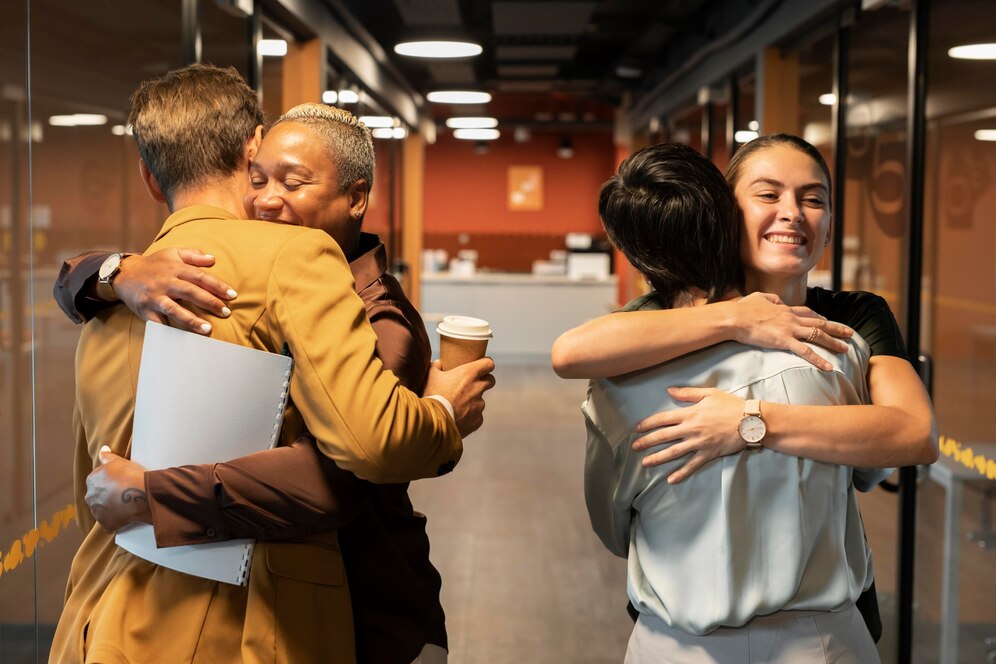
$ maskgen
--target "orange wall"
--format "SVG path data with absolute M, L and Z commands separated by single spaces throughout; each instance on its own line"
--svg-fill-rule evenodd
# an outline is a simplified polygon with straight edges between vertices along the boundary
M 611 133 L 586 133 L 572 135 L 575 154 L 570 160 L 557 157 L 556 151 L 561 138 L 560 134 L 534 132 L 529 143 L 515 143 L 511 131 L 505 131 L 500 139 L 488 142 L 488 154 L 475 154 L 473 141 L 456 140 L 447 132 L 426 150 L 424 230 L 426 234 L 537 234 L 560 235 L 570 232 L 603 233 L 597 212 L 597 195 L 600 185 L 613 174 L 615 154 Z M 507 168 L 514 165 L 537 165 L 543 168 L 544 204 L 542 211 L 509 211 L 507 204 Z M 536 255 L 540 260 L 547 255 Z

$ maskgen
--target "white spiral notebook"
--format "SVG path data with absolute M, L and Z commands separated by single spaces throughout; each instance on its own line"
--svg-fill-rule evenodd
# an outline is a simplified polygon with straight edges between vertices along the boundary
M 292 365 L 292 358 L 217 340 L 151 322 L 147 322 L 137 390 L 131 458 L 149 469 L 227 461 L 272 447 L 278 439 L 288 392 Z M 153 563 L 188 574 L 238 585 L 246 585 L 254 544 L 254 540 L 233 540 L 224 542 L 157 548 L 151 524 L 137 524 L 116 534 L 117 545 Z

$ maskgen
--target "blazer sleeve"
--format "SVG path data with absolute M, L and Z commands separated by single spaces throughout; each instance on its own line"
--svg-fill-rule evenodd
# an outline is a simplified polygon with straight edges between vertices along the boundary
M 300 537 L 339 529 L 347 525 L 369 501 L 372 485 L 337 467 L 332 460 L 317 451 L 313 439 L 304 436 L 288 446 L 271 449 L 223 463 L 184 466 L 146 472 L 145 479 L 157 544 L 162 547 L 246 538 L 268 540 Z
M 420 398 L 404 387 L 376 356 L 376 337 L 366 315 L 361 299 L 354 291 L 353 279 L 341 251 L 333 241 L 316 242 L 310 232 L 286 243 L 273 263 L 266 301 L 277 329 L 270 333 L 288 344 L 295 363 L 289 394 L 321 450 L 342 468 L 375 483 L 397 483 L 440 475 L 452 469 L 462 454 L 462 441 L 455 423 L 439 401 Z
M 106 302 L 89 297 L 85 293 L 88 283 L 95 282 L 100 266 L 111 252 L 87 252 L 64 261 L 53 288 L 53 296 L 60 309 L 75 323 L 82 323 L 92 318 L 101 310 L 118 303 Z

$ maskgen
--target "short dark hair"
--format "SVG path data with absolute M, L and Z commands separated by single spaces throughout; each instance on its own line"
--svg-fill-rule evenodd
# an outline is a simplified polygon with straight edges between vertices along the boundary
M 729 186 L 715 165 L 692 148 L 680 144 L 665 143 L 645 148 L 630 156 L 620 165 L 618 173 L 602 186 L 599 197 L 599 213 L 610 240 L 649 281 L 665 306 L 672 307 L 692 289 L 702 290 L 712 302 L 718 299 L 731 289 L 742 286 L 743 273 L 739 251 L 738 208 Z
M 173 197 L 178 190 L 216 178 L 229 176 L 241 166 L 246 143 L 264 120 L 257 96 L 235 69 L 193 64 L 141 83 L 132 96 L 129 120 L 140 155 L 171 206 Z
M 798 150 L 811 158 L 821 170 L 825 179 L 828 191 L 831 189 L 831 176 L 829 168 L 823 156 L 817 148 L 803 138 L 791 134 L 777 133 L 759 137 L 739 147 L 731 159 L 727 169 L 726 178 L 729 185 L 734 191 L 742 173 L 743 165 L 751 155 L 768 148 L 778 146 L 786 146 Z

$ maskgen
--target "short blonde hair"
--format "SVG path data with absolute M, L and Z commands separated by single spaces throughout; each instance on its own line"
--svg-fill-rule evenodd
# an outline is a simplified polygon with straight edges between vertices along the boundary
M 157 78 L 143 82 L 132 95 L 129 119 L 140 155 L 171 206 L 174 195 L 178 190 L 216 178 L 229 176 L 243 165 L 245 145 L 264 120 L 256 94 L 245 82 L 235 69 L 195 64 L 171 71 Z
M 321 137 L 330 156 L 337 167 L 339 191 L 344 191 L 361 179 L 367 182 L 368 187 L 372 188 L 374 175 L 375 159 L 373 140 L 370 130 L 351 113 L 340 108 L 318 103 L 303 103 L 292 108 L 274 122 L 273 127 L 285 122 L 295 122 L 312 128 Z

